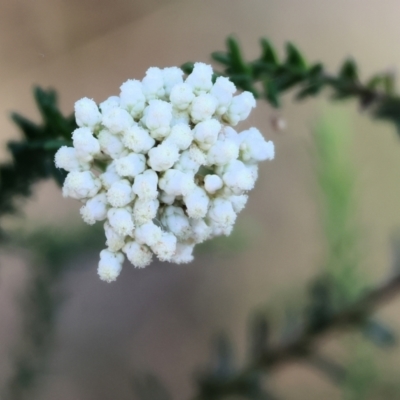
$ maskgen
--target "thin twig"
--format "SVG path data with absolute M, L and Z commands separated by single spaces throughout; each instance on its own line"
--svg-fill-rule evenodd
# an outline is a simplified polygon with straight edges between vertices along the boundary
M 375 309 L 384 304 L 400 293 L 400 272 L 386 282 L 378 287 L 371 290 L 351 305 L 340 311 L 332 315 L 323 326 L 319 326 L 318 329 L 311 330 L 307 327 L 303 327 L 294 335 L 289 340 L 270 347 L 262 353 L 254 360 L 230 379 L 223 381 L 218 389 L 219 396 L 229 395 L 236 392 L 238 387 L 240 387 L 253 375 L 260 372 L 270 371 L 291 361 L 308 357 L 315 347 L 320 338 L 337 331 L 347 329 L 364 322 L 366 317 L 370 315 Z

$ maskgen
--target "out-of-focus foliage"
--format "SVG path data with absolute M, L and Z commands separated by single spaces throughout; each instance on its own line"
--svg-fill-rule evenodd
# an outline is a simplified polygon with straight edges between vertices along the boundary
M 262 98 L 268 101 L 273 107 L 280 107 L 282 103 L 281 98 L 283 94 L 292 89 L 297 89 L 296 99 L 300 100 L 319 95 L 324 88 L 331 88 L 333 100 L 341 100 L 352 98 L 357 99 L 362 109 L 368 109 L 375 118 L 392 121 L 400 131 L 400 98 L 395 92 L 395 78 L 392 72 L 378 73 L 363 81 L 360 76 L 359 68 L 355 60 L 350 58 L 344 61 L 337 74 L 329 74 L 322 62 L 312 63 L 307 61 L 305 56 L 292 42 L 286 44 L 284 57 L 280 58 L 273 44 L 267 38 L 260 38 L 261 54 L 256 60 L 247 61 L 237 40 L 233 37 L 228 37 L 226 43 L 227 50 L 212 53 L 212 58 L 222 66 L 222 72 L 214 74 L 227 76 L 241 89 L 252 92 L 256 98 Z M 193 62 L 187 62 L 181 67 L 188 73 L 193 69 Z
M 100 229 L 87 228 L 83 229 L 71 229 L 63 231 L 54 228 L 46 227 L 29 233 L 16 232 L 10 236 L 13 244 L 25 249 L 28 253 L 30 262 L 29 267 L 27 284 L 20 298 L 21 316 L 22 324 L 19 342 L 20 346 L 13 351 L 13 357 L 12 374 L 5 387 L 0 390 L 0 398 L 6 400 L 20 400 L 31 399 L 39 378 L 46 368 L 46 362 L 53 344 L 58 308 L 62 299 L 59 284 L 67 267 L 71 265 L 71 260 L 80 254 L 98 248 L 102 240 L 102 233 Z
M 11 115 L 12 119 L 19 128 L 22 135 L 21 140 L 8 142 L 8 148 L 12 158 L 10 162 L 0 165 L 0 216 L 17 211 L 17 201 L 22 197 L 27 197 L 31 195 L 31 189 L 33 184 L 42 179 L 53 178 L 61 185 L 65 177 L 65 173 L 54 166 L 54 156 L 59 146 L 71 144 L 71 132 L 77 127 L 73 116 L 64 117 L 58 107 L 56 91 L 52 90 L 44 90 L 38 87 L 34 91 L 34 98 L 42 118 L 42 124 L 37 124 L 17 113 Z
M 228 396 L 243 397 L 256 400 L 276 398 L 265 385 L 265 379 L 277 366 L 300 359 L 320 370 L 333 382 L 342 386 L 345 398 L 355 400 L 366 398 L 371 387 L 374 368 L 356 354 L 353 361 L 345 365 L 318 353 L 315 344 L 320 337 L 333 331 L 358 328 L 366 339 L 379 346 L 391 346 L 396 342 L 394 333 L 383 322 L 370 318 L 374 308 L 400 290 L 399 270 L 386 284 L 368 290 L 359 270 L 361 261 L 359 249 L 360 229 L 356 222 L 354 187 L 355 178 L 348 154 L 348 130 L 342 130 L 330 119 L 320 124 L 315 131 L 316 169 L 324 220 L 323 230 L 326 237 L 326 255 L 321 273 L 308 287 L 306 306 L 293 313 L 289 312 L 284 326 L 276 329 L 264 313 L 255 314 L 249 328 L 249 349 L 245 365 L 241 366 L 236 362 L 228 335 L 221 335 L 215 340 L 214 357 L 207 369 L 197 375 L 197 399 L 214 399 Z M 287 44 L 284 58 L 280 58 L 271 43 L 265 39 L 261 39 L 261 55 L 255 60 L 247 62 L 238 43 L 234 38 L 227 38 L 227 52 L 213 52 L 213 59 L 224 67 L 221 75 L 227 75 L 241 89 L 248 90 L 276 107 L 281 106 L 281 95 L 291 89 L 298 88 L 296 98 L 300 100 L 317 95 L 326 87 L 331 88 L 335 100 L 354 98 L 376 118 L 390 120 L 400 129 L 400 99 L 394 92 L 394 79 L 392 73 L 379 73 L 364 81 L 360 77 L 359 68 L 354 60 L 346 60 L 336 75 L 328 74 L 321 63 L 310 64 L 299 50 L 291 43 Z M 45 367 L 45 361 L 53 340 L 57 306 L 61 299 L 56 289 L 66 268 L 72 248 L 74 256 L 81 250 L 87 251 L 98 240 L 92 229 L 89 235 L 68 231 L 55 235 L 47 231 L 27 236 L 19 236 L 18 242 L 34 254 L 30 281 L 21 301 L 24 318 L 21 341 L 24 345 L 15 352 L 14 374 L 5 389 L 5 399 L 10 400 L 31 398 L 31 389 L 35 387 L 39 374 Z M 23 133 L 22 141 L 9 143 L 12 161 L 0 166 L 0 216 L 17 210 L 17 198 L 30 196 L 32 184 L 44 178 L 53 178 L 59 183 L 63 183 L 64 175 L 53 166 L 54 154 L 60 146 L 70 144 L 72 131 L 77 127 L 73 117 L 64 117 L 58 108 L 56 92 L 36 88 L 35 99 L 44 121 L 39 125 L 17 114 L 11 116 Z M 150 374 L 135 377 L 133 384 L 136 396 L 143 400 L 169 400 L 171 397 L 158 379 Z M 188 63 L 183 68 L 190 73 L 193 64 Z

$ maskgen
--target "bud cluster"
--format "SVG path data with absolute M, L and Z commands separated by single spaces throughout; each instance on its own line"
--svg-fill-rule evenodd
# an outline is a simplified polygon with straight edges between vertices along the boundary
M 55 157 L 56 166 L 69 172 L 63 185 L 63 196 L 80 200 L 83 204 L 80 212 L 83 219 L 88 225 L 103 220 L 107 248 L 101 251 L 98 272 L 101 279 L 108 282 L 114 281 L 120 273 L 125 255 L 135 267 L 142 268 L 150 263 L 154 253 L 160 260 L 188 264 L 193 258 L 194 245 L 216 236 L 230 234 L 238 214 L 244 207 L 248 197 L 246 193 L 254 187 L 258 172 L 258 161 L 274 159 L 274 144 L 265 140 L 255 127 L 238 133 L 232 128 L 247 117 L 256 103 L 251 92 L 243 92 L 235 96 L 236 87 L 227 77 L 218 77 L 213 84 L 213 72 L 211 66 L 196 62 L 192 73 L 184 79 L 183 71 L 176 67 L 162 69 L 150 67 L 142 81 L 128 79 L 120 88 L 120 95 L 110 97 L 98 106 L 92 99 L 84 98 L 75 103 L 75 115 L 78 128 L 72 133 L 73 147 L 61 146 Z

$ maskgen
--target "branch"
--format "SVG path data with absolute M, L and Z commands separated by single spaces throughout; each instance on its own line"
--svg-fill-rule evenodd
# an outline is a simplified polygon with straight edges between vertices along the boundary
M 400 273 L 399 273 L 377 288 L 371 290 L 354 303 L 343 309 L 334 313 L 321 324 L 314 328 L 307 325 L 300 328 L 291 338 L 276 345 L 268 346 L 246 366 L 240 371 L 222 380 L 212 379 L 204 380 L 206 387 L 200 387 L 200 394 L 196 399 L 203 399 L 212 397 L 217 398 L 237 393 L 243 392 L 245 388 L 251 386 L 249 382 L 254 381 L 254 377 L 263 372 L 270 371 L 287 363 L 295 360 L 304 359 L 311 356 L 320 338 L 329 334 L 364 324 L 371 313 L 380 306 L 389 301 L 400 293 Z
M 223 67 L 222 72 L 215 73 L 214 80 L 219 76 L 228 76 L 238 88 L 252 92 L 256 98 L 263 98 L 276 108 L 281 107 L 281 96 L 289 90 L 297 88 L 296 100 L 301 100 L 310 97 L 319 95 L 324 88 L 328 87 L 333 90 L 332 99 L 337 100 L 353 98 L 358 101 L 362 110 L 368 109 L 374 118 L 388 120 L 394 123 L 400 132 L 400 97 L 395 92 L 395 79 L 392 71 L 374 74 L 371 78 L 364 82 L 360 81 L 358 67 L 354 59 L 347 59 L 342 65 L 337 74 L 327 73 L 322 63 L 308 64 L 299 49 L 290 42 L 286 44 L 284 59 L 280 60 L 274 47 L 265 37 L 260 40 L 261 54 L 256 60 L 247 61 L 237 40 L 232 37 L 228 37 L 226 42 L 227 52 L 212 52 L 212 58 Z M 193 63 L 189 62 L 181 67 L 187 74 L 193 70 Z

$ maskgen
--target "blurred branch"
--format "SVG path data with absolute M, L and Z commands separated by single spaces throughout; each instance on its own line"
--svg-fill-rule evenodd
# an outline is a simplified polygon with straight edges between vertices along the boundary
M 211 397 L 209 387 L 207 391 L 207 396 L 204 396 L 204 390 L 200 387 L 200 395 L 195 399 L 203 399 L 212 397 L 217 398 L 240 392 L 243 387 L 247 387 L 249 380 L 253 380 L 255 375 L 261 372 L 269 372 L 289 362 L 316 357 L 313 353 L 318 342 L 322 337 L 333 333 L 339 331 L 362 325 L 367 321 L 371 313 L 379 307 L 391 300 L 400 293 L 400 272 L 386 282 L 376 288 L 369 291 L 352 304 L 340 310 L 325 318 L 323 322 L 316 326 L 312 324 L 306 324 L 299 329 L 291 338 L 275 345 L 269 344 L 266 349 L 253 358 L 251 362 L 241 370 L 220 381 L 215 380 Z
M 9 141 L 8 148 L 12 157 L 12 162 L 0 164 L 0 216 L 18 211 L 17 200 L 23 197 L 29 197 L 32 192 L 32 185 L 43 179 L 53 178 L 61 185 L 66 175 L 54 166 L 54 156 L 59 147 L 70 144 L 71 140 L 71 133 L 76 126 L 73 116 L 64 117 L 58 107 L 56 91 L 52 90 L 46 90 L 36 87 L 34 91 L 34 97 L 42 118 L 42 123 L 39 125 L 16 113 L 11 114 L 11 118 L 20 129 L 23 135 L 21 141 Z
M 220 51 L 212 53 L 212 58 L 223 67 L 223 72 L 214 74 L 216 79 L 220 75 L 229 77 L 240 89 L 252 92 L 256 98 L 262 98 L 266 100 L 274 107 L 281 107 L 281 95 L 290 90 L 297 88 L 296 100 L 300 100 L 319 95 L 324 88 L 328 87 L 333 90 L 332 99 L 339 100 L 354 98 L 359 102 L 361 110 L 369 109 L 372 117 L 392 121 L 400 131 L 400 97 L 395 92 L 395 77 L 393 72 L 389 71 L 375 74 L 363 83 L 360 79 L 357 63 L 351 58 L 344 61 L 337 74 L 328 73 L 322 63 L 309 64 L 299 49 L 292 43 L 287 43 L 285 49 L 285 57 L 280 60 L 275 48 L 265 37 L 260 39 L 261 53 L 257 60 L 247 61 L 237 40 L 233 37 L 228 37 L 226 42 L 227 52 Z M 182 67 L 186 73 L 190 73 L 193 68 L 193 63 L 187 62 Z

